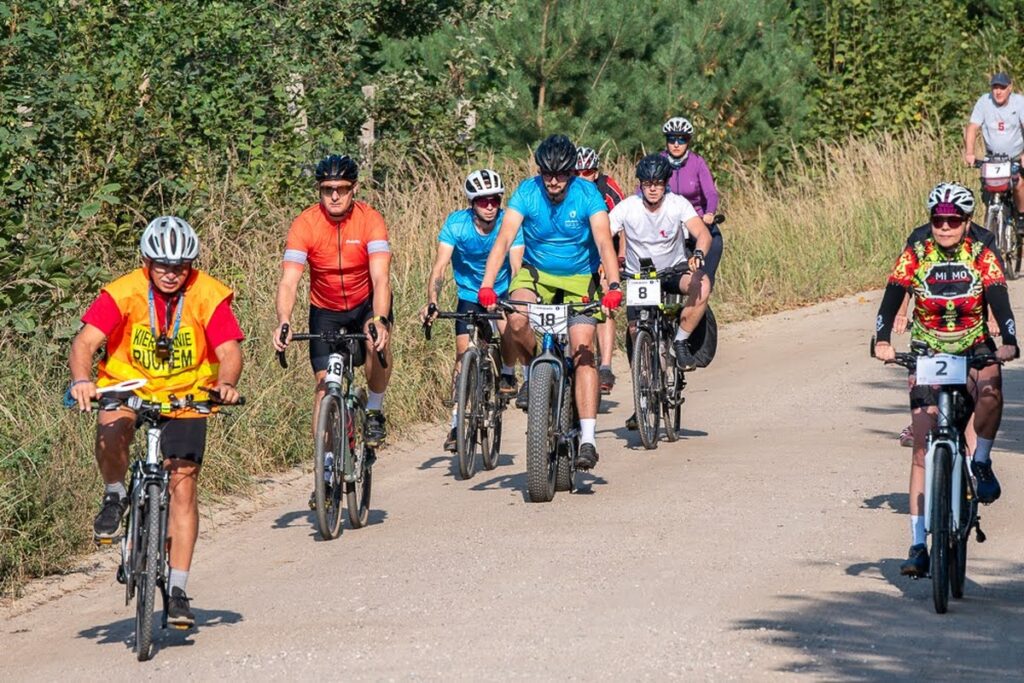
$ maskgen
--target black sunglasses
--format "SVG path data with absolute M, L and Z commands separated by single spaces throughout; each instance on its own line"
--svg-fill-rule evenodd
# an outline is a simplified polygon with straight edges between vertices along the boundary
M 667 136 L 666 140 L 668 144 L 688 144 L 690 140 L 690 136 Z

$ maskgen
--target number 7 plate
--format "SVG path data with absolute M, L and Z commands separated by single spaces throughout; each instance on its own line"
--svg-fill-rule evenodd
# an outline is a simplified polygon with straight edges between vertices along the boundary
M 635 280 L 628 280 L 626 296 L 627 302 L 627 306 L 656 306 L 661 304 L 661 288 L 660 281 L 656 279 L 637 279 Z
M 943 354 L 939 354 L 931 357 L 925 356 L 920 357 L 917 362 L 916 379 L 918 384 L 931 385 L 957 385 L 966 383 L 967 375 L 967 357 Z
M 563 334 L 567 332 L 568 306 L 564 305 L 552 305 L 530 304 L 528 308 L 528 316 L 531 325 L 535 330 L 545 334 Z

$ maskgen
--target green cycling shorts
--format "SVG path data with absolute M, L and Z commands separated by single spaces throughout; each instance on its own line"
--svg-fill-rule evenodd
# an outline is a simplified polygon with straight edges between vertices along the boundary
M 531 265 L 524 263 L 512 280 L 509 289 L 510 294 L 520 289 L 530 290 L 538 296 L 541 304 L 565 304 L 599 300 L 602 296 L 599 274 L 565 275 L 555 275 L 541 271 Z M 588 316 L 575 316 L 570 314 L 569 325 L 592 321 L 598 322 L 603 320 L 603 315 L 600 311 Z

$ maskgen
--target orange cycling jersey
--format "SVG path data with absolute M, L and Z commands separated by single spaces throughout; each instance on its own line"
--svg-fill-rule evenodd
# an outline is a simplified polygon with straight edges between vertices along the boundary
M 369 267 L 370 258 L 391 257 L 387 231 L 382 215 L 364 202 L 354 201 L 352 208 L 340 222 L 332 222 L 319 203 L 306 209 L 294 220 L 288 234 L 283 262 L 283 267 L 310 267 L 310 298 L 313 305 L 319 308 L 347 312 L 365 302 L 373 293 Z

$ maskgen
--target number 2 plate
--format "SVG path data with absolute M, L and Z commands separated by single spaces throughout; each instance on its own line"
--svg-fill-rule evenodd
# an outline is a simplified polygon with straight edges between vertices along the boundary
M 919 384 L 934 385 L 952 385 L 965 384 L 967 377 L 967 367 L 966 358 L 962 356 L 941 354 L 929 357 L 920 357 L 917 362 L 916 380 Z
M 626 300 L 627 306 L 658 306 L 661 302 L 661 290 L 660 281 L 656 279 L 639 279 L 635 280 L 628 280 L 626 296 Z
M 552 305 L 530 304 L 528 311 L 528 316 L 532 327 L 539 332 L 547 334 L 563 334 L 567 331 L 568 305 Z

